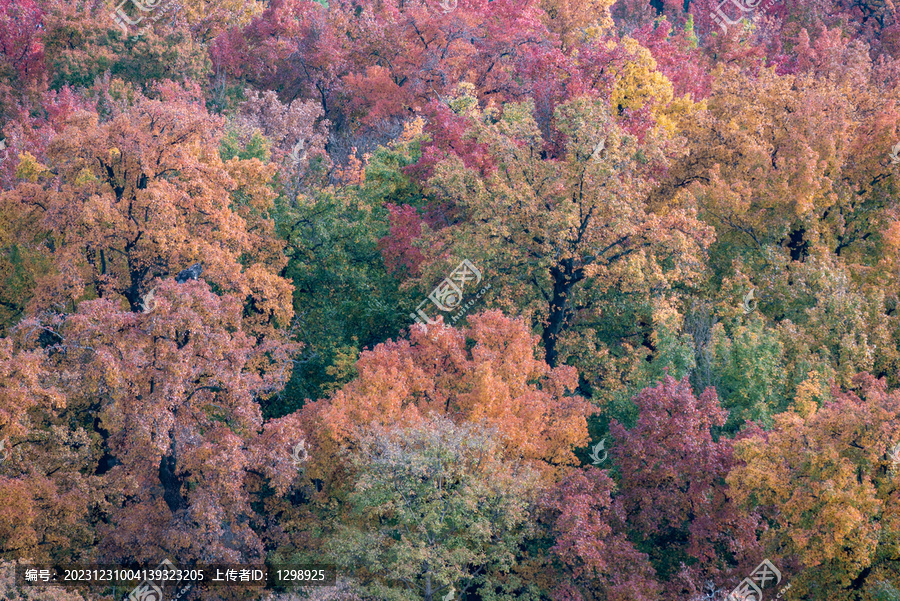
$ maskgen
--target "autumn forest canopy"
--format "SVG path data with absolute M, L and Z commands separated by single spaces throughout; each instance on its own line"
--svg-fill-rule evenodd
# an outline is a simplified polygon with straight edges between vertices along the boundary
M 296 589 L 192 586 L 179 599 L 225 601 L 900 601 L 900 8 L 885 0 L 0 0 L 0 599 L 12 601 L 162 601 L 121 587 L 25 587 L 13 575 L 22 565 L 323 564 L 336 568 L 335 586 Z

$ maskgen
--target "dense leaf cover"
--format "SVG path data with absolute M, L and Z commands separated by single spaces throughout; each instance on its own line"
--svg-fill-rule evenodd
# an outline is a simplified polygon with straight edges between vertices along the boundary
M 12 571 L 21 562 L 126 564 L 327 563 L 338 567 L 338 585 L 301 593 L 196 586 L 183 599 L 365 601 L 723 601 L 767 559 L 781 574 L 765 598 L 819 601 L 900 600 L 900 11 L 888 0 L 129 0 L 0 0 L 0 599 L 114 600 L 130 593 L 120 589 L 22 589 Z

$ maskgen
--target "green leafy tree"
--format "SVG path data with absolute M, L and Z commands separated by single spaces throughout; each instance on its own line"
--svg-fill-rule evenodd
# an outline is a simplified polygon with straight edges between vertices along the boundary
M 331 543 L 335 559 L 341 567 L 360 573 L 365 590 L 379 599 L 405 601 L 464 599 L 469 592 L 480 591 L 481 598 L 501 600 L 537 599 L 527 593 L 495 592 L 497 575 L 510 570 L 516 563 L 518 548 L 531 529 L 528 508 L 537 486 L 536 473 L 516 462 L 504 459 L 504 450 L 493 430 L 475 423 L 456 424 L 446 417 L 435 417 L 410 428 L 375 429 L 362 439 L 351 460 L 357 473 L 349 502 L 353 509 L 353 521 L 340 527 Z
M 733 433 L 747 420 L 760 421 L 770 427 L 774 414 L 787 408 L 787 398 L 785 394 L 785 384 L 786 376 L 782 345 L 777 332 L 766 326 L 764 319 L 752 319 L 747 324 L 736 327 L 729 337 L 725 332 L 725 327 L 719 323 L 714 330 L 712 347 L 716 390 L 720 396 L 722 407 L 730 411 L 725 428 Z
M 689 213 L 674 209 L 654 214 L 645 203 L 658 169 L 664 167 L 666 142 L 661 132 L 648 133 L 643 140 L 622 130 L 606 101 L 585 96 L 574 99 L 556 108 L 554 125 L 567 141 L 563 156 L 555 157 L 546 152 L 546 140 L 534 118 L 533 103 L 505 104 L 502 117 L 489 110 L 468 109 L 470 135 L 483 146 L 492 167 L 480 170 L 466 168 L 462 158 L 451 156 L 437 166 L 429 183 L 436 197 L 454 201 L 464 214 L 459 224 L 439 231 L 434 253 L 472 260 L 492 276 L 492 301 L 508 312 L 529 315 L 541 334 L 546 360 L 551 366 L 571 361 L 589 375 L 598 376 L 610 348 L 622 350 L 638 323 L 640 335 L 649 331 L 645 319 L 651 296 L 667 290 L 672 283 L 690 275 L 686 259 L 696 258 L 710 241 L 710 231 Z M 445 259 L 426 272 L 432 280 L 449 269 Z
M 276 209 L 279 236 L 285 240 L 289 261 L 283 273 L 294 283 L 293 303 L 296 309 L 293 327 L 295 336 L 304 343 L 304 353 L 298 360 L 293 380 L 269 410 L 282 415 L 301 407 L 306 398 L 319 398 L 348 380 L 335 375 L 346 372 L 338 368 L 348 353 L 354 357 L 365 347 L 371 347 L 395 335 L 411 321 L 399 311 L 400 301 L 397 281 L 388 274 L 377 246 L 379 238 L 387 232 L 387 211 L 369 203 L 356 187 L 348 187 L 323 189 L 312 197 L 301 194 L 293 204 L 281 198 Z
M 295 376 L 282 396 L 276 411 L 287 412 L 300 406 L 306 398 L 320 398 L 341 387 L 353 377 L 353 370 L 348 368 L 362 351 L 397 335 L 412 324 L 408 309 L 420 300 L 421 292 L 413 286 L 404 286 L 403 276 L 390 271 L 385 261 L 386 249 L 402 241 L 389 238 L 390 226 L 388 203 L 402 203 L 418 207 L 426 205 L 428 199 L 418 183 L 405 173 L 403 169 L 419 160 L 422 122 L 418 121 L 407 126 L 401 136 L 386 146 L 379 147 L 369 158 L 357 183 L 321 187 L 298 195 L 294 201 L 281 196 L 275 211 L 279 236 L 285 240 L 290 259 L 284 273 L 294 282 L 295 331 L 305 346 L 304 356 L 296 366 Z

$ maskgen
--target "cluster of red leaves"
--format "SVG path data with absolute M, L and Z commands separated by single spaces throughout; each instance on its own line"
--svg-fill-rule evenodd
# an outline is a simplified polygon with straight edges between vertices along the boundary
M 414 246 L 413 242 L 421 236 L 424 221 L 419 215 L 415 207 L 408 205 L 399 206 L 392 204 L 387 204 L 390 214 L 390 230 L 389 235 L 379 241 L 379 248 L 385 261 L 385 265 L 389 273 L 399 272 L 405 268 L 410 274 L 417 275 L 421 264 L 426 258 L 420 249 Z

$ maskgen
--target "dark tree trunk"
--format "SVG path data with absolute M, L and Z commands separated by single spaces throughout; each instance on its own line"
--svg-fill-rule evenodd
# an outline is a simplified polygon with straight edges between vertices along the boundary
M 553 281 L 553 290 L 550 302 L 548 320 L 542 334 L 542 340 L 545 351 L 545 362 L 552 367 L 556 367 L 558 357 L 557 344 L 559 335 L 566 326 L 566 314 L 572 289 L 584 276 L 583 270 L 574 268 L 574 259 L 566 259 L 550 269 L 550 274 Z
M 175 513 L 181 509 L 185 509 L 187 505 L 181 491 L 183 480 L 175 473 L 177 462 L 174 439 L 171 444 L 169 454 L 160 458 L 159 475 L 160 481 L 163 487 L 163 497 L 170 510 Z

